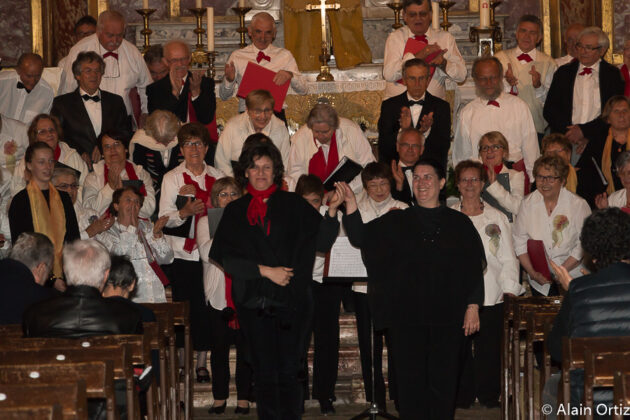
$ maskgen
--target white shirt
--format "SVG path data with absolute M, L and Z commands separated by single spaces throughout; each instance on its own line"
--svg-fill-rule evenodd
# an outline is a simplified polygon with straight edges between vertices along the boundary
M 107 209 L 111 203 L 114 190 L 105 181 L 104 173 L 105 165 L 105 161 L 101 160 L 93 165 L 93 171 L 88 174 L 84 182 L 82 204 L 86 207 L 91 208 L 99 214 L 103 214 Z M 154 212 L 156 203 L 155 194 L 151 177 L 140 165 L 136 165 L 128 161 L 132 164 L 138 179 L 142 181 L 147 194 L 144 198 L 144 202 L 139 214 L 141 218 L 149 218 Z M 124 166 L 120 173 L 121 180 L 130 180 Z
M 459 51 L 454 38 L 450 33 L 429 27 L 425 34 L 429 44 L 437 43 L 441 49 L 448 49 L 444 56 L 447 61 L 446 72 L 437 67 L 429 85 L 427 91 L 433 95 L 445 99 L 445 80 L 449 79 L 460 84 L 466 79 L 467 73 L 466 64 Z M 414 36 L 407 25 L 389 34 L 386 41 L 384 54 L 383 71 L 383 77 L 388 82 L 385 91 L 384 100 L 397 95 L 407 90 L 405 86 L 396 82 L 402 78 L 402 67 L 403 63 L 415 57 L 412 53 L 403 54 L 407 40 Z
M 182 173 L 186 173 L 203 189 L 205 185 L 205 175 L 207 174 L 217 179 L 224 177 L 224 173 L 217 169 L 204 163 L 205 170 L 199 176 L 195 175 L 185 167 L 186 163 L 182 162 L 179 166 L 165 174 L 162 182 L 159 209 L 159 218 L 165 215 L 169 216 L 169 220 L 166 225 L 168 227 L 178 227 L 185 223 L 186 219 L 180 218 L 176 203 L 177 196 L 181 187 L 185 185 Z M 199 261 L 199 252 L 198 248 L 194 249 L 191 253 L 184 251 L 185 238 L 169 235 L 165 235 L 171 246 L 174 252 L 175 258 L 186 260 L 195 261 Z
M 593 120 L 601 114 L 602 108 L 599 84 L 599 70 L 601 59 L 590 67 L 592 70 L 591 74 L 579 75 L 584 70 L 585 66 L 580 62 L 574 85 L 573 97 L 572 120 L 572 124 L 582 124 Z
M 228 176 L 233 176 L 233 172 L 231 161 L 238 161 L 245 141 L 249 135 L 255 134 L 249 115 L 245 112 L 231 118 L 227 123 L 219 138 L 217 148 L 215 154 L 215 163 L 216 167 Z M 262 133 L 268 136 L 280 151 L 284 166 L 287 167 L 290 149 L 289 134 L 284 122 L 272 114 L 270 122 L 263 128 Z
M 226 296 L 225 273 L 222 268 L 213 261 L 209 259 L 209 252 L 212 245 L 212 239 L 210 235 L 208 223 L 208 217 L 202 217 L 197 224 L 197 240 L 199 253 L 203 266 L 203 278 L 205 301 L 209 303 L 215 310 L 223 310 L 227 305 Z
M 339 117 L 339 126 L 335 132 L 339 162 L 345 156 L 364 167 L 369 163 L 375 161 L 370 144 L 358 125 L 352 121 L 343 117 Z M 301 175 L 308 174 L 310 160 L 322 145 L 319 141 L 315 140 L 311 129 L 305 124 L 291 137 L 291 148 L 289 156 L 289 162 L 286 173 L 289 187 L 289 191 L 294 191 L 298 180 Z M 361 191 L 362 186 L 359 174 L 350 184 L 351 187 L 355 193 Z
M 510 191 L 508 191 L 497 181 L 496 181 L 489 185 L 486 191 L 506 210 L 514 216 L 518 215 L 519 208 L 524 196 L 524 186 L 525 177 L 523 172 L 509 169 L 504 165 L 499 173 L 508 173 Z
M 110 56 L 104 59 L 106 67 L 100 86 L 101 89 L 119 95 L 123 98 L 128 115 L 132 115 L 132 108 L 129 91 L 136 86 L 140 97 L 142 113 L 147 113 L 147 107 L 146 86 L 152 82 L 150 74 L 142 56 L 137 47 L 124 39 L 119 48 L 114 52 L 118 54 L 118 60 Z M 71 48 L 64 66 L 65 83 L 61 88 L 61 93 L 69 93 L 76 89 L 77 83 L 72 74 L 72 64 L 75 60 L 79 52 L 88 51 L 93 51 L 103 56 L 107 51 L 100 45 L 97 35 L 93 34 L 81 40 Z
M 290 84 L 289 94 L 293 92 L 299 94 L 305 94 L 307 89 L 306 79 L 300 72 L 293 56 L 289 50 L 270 45 L 262 52 L 271 58 L 270 62 L 264 59 L 260 63 L 256 63 L 256 58 L 260 50 L 256 48 L 254 44 L 250 44 L 244 48 L 236 50 L 231 54 L 226 63 L 234 63 L 236 73 L 234 81 L 230 82 L 224 77 L 219 87 L 219 95 L 222 100 L 226 100 L 235 95 L 237 91 L 236 86 L 241 80 L 248 62 L 253 62 L 259 65 L 275 72 L 282 70 L 288 71 L 293 74 Z M 243 112 L 246 108 L 244 99 L 239 98 L 239 112 Z
M 410 111 L 412 120 L 412 127 L 416 127 L 419 118 L 423 108 L 423 106 L 419 104 L 415 104 L 410 107 Z M 417 101 L 408 94 L 407 92 L 407 97 L 409 101 Z M 426 95 L 425 93 L 418 101 L 420 100 L 424 100 Z M 424 133 L 424 138 L 428 137 L 428 133 Z
M 82 98 L 83 103 L 92 125 L 97 138 L 100 134 L 102 129 L 102 101 L 87 100 Z M 84 95 L 101 97 L 100 89 L 96 91 L 94 95 L 90 95 L 82 89 L 80 87 L 79 91 L 81 98 Z
M 551 215 L 547 214 L 543 196 L 537 190 L 528 195 L 522 202 L 513 229 L 514 248 L 517 256 L 527 254 L 527 243 L 528 239 L 542 240 L 548 258 L 558 265 L 563 264 L 570 256 L 579 261 L 582 257 L 582 249 L 579 237 L 584 220 L 591 214 L 590 207 L 584 199 L 570 192 L 563 187 L 560 192 L 557 204 Z M 575 278 L 581 275 L 580 270 L 580 264 L 569 273 Z M 560 219 L 566 219 L 564 227 L 560 227 Z M 547 286 L 544 294 L 548 293 L 549 286 Z M 535 287 L 541 287 L 536 282 Z M 530 284 L 535 281 L 530 279 Z
M 570 63 L 574 60 L 574 57 L 569 54 L 565 55 L 565 56 L 555 59 L 557 67 Z
M 27 133 L 27 126 L 23 123 L 0 114 L 0 118 L 2 122 L 0 133 L 0 166 L 8 169 L 12 174 L 16 164 L 23 156 L 29 144 Z M 16 150 L 11 154 L 5 154 L 9 150 L 11 141 L 15 144 Z
M 50 112 L 55 94 L 53 89 L 42 77 L 29 94 L 25 89 L 17 89 L 17 83 L 22 81 L 16 71 L 4 71 L 0 73 L 0 113 L 8 117 L 22 122 L 27 125 L 39 114 Z
M 503 302 L 503 293 L 510 293 L 518 296 L 525 292 L 524 288 L 519 284 L 519 263 L 514 251 L 511 226 L 506 216 L 500 211 L 485 203 L 482 215 L 468 216 L 478 232 L 483 244 L 487 265 L 484 275 L 484 306 L 493 306 Z M 461 212 L 461 204 L 457 203 L 450 207 Z
M 532 169 L 535 161 L 540 155 L 536 130 L 529 108 L 525 102 L 517 97 L 503 92 L 496 100 L 501 107 L 488 105 L 488 101 L 477 97 L 467 104 L 462 110 L 457 121 L 453 146 L 452 157 L 454 165 L 465 159 L 480 160 L 478 156 L 478 144 L 482 135 L 491 131 L 499 131 L 505 136 L 509 145 L 509 161 L 516 162 L 523 159 L 530 179 L 533 183 Z
M 89 171 L 85 162 L 76 151 L 76 150 L 67 145 L 65 142 L 59 141 L 60 155 L 58 161 L 80 172 L 80 177 L 78 181 L 79 185 L 80 185 L 78 193 L 77 202 L 82 203 L 82 187 Z M 23 157 L 17 164 L 14 171 L 14 176 L 11 182 L 11 196 L 13 196 L 26 187 L 25 174 L 26 165 Z
M 626 207 L 627 203 L 627 192 L 625 188 L 618 190 L 611 194 L 608 198 L 608 203 L 609 207 L 617 207 L 621 208 Z
M 158 239 L 153 237 L 153 224 L 147 220 L 138 220 L 138 228 L 131 225 L 126 227 L 121 225 L 116 221 L 111 228 L 97 235 L 96 239 L 104 245 L 112 254 L 127 256 L 133 264 L 138 279 L 132 299 L 136 303 L 162 303 L 166 302 L 164 287 L 150 265 L 145 245 L 139 236 L 138 229 L 142 233 L 153 254 L 152 258 L 159 264 L 170 264 L 173 260 L 173 251 L 164 236 Z

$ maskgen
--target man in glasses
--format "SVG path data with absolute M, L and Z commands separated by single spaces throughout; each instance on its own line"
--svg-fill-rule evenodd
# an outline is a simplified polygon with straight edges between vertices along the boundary
M 396 143 L 396 147 L 399 157 L 398 162 L 394 161 L 391 162 L 391 167 L 394 180 L 394 184 L 391 193 L 394 199 L 405 203 L 411 206 L 414 200 L 413 185 L 413 167 L 424 153 L 424 148 L 425 141 L 424 137 L 420 131 L 412 127 L 408 127 L 401 130 Z

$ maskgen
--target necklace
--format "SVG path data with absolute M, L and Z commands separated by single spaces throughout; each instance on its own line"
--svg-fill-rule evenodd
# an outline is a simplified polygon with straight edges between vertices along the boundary
M 460 202 L 460 211 L 463 213 L 468 214 L 467 211 L 471 213 L 473 213 L 477 211 L 477 210 L 483 213 L 484 208 L 484 204 L 482 200 L 480 200 L 478 209 L 465 209 L 463 205 L 463 202 Z

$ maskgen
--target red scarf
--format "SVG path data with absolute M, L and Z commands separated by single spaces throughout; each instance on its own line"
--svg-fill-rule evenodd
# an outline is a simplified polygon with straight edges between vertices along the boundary
M 207 216 L 206 209 L 212 207 L 210 200 L 210 195 L 212 187 L 216 179 L 207 174 L 205 176 L 205 190 L 202 190 L 197 182 L 192 179 L 185 171 L 183 174 L 184 183 L 187 185 L 193 185 L 195 188 L 195 199 L 201 200 L 205 206 L 203 211 L 195 215 L 194 220 L 193 238 L 186 238 L 184 246 L 184 251 L 190 253 L 197 248 L 196 234 L 198 221 L 202 217 Z
M 268 199 L 277 189 L 277 185 L 274 184 L 267 189 L 262 191 L 257 190 L 249 184 L 247 186 L 247 191 L 252 195 L 252 199 L 249 204 L 247 211 L 247 218 L 250 225 L 253 226 L 258 224 L 264 228 L 265 224 L 265 219 L 267 211 L 267 204 L 264 200 Z M 267 237 L 270 233 L 270 222 L 267 220 L 266 233 Z
M 526 170 L 526 169 L 523 158 L 513 164 L 512 169 L 524 173 L 524 193 L 525 195 L 529 194 L 530 190 L 530 183 L 529 176 Z
M 626 97 L 630 97 L 630 72 L 626 64 L 624 64 L 621 68 L 621 74 L 625 81 L 625 87 L 624 94 Z
M 503 167 L 503 164 L 498 164 L 500 165 L 496 165 L 493 167 L 494 173 L 498 175 L 501 171 Z M 484 170 L 487 171 L 488 169 L 489 168 L 485 165 L 483 165 Z
M 226 306 L 234 311 L 234 313 L 228 322 L 228 326 L 233 329 L 239 329 L 240 327 L 237 316 L 234 302 L 232 298 L 232 279 L 229 274 L 225 273 L 225 288 Z
M 57 144 L 54 151 L 54 160 L 57 161 L 58 161 L 60 157 L 61 151 L 59 144 Z
M 323 183 L 337 166 L 339 162 L 339 157 L 336 139 L 336 134 L 334 132 L 330 141 L 330 145 L 327 162 L 321 145 L 317 152 L 310 158 L 308 172 L 310 174 L 315 174 Z
M 126 160 L 125 165 L 125 169 L 127 176 L 129 180 L 137 180 L 139 179 L 136 173 L 132 163 Z M 104 166 L 104 185 L 108 184 L 108 175 L 109 169 L 106 163 Z M 145 188 L 144 183 L 140 188 L 140 192 L 145 198 L 147 195 L 146 188 Z

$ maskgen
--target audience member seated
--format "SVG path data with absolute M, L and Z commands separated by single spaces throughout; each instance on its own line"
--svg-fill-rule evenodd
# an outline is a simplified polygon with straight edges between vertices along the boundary
M 15 243 L 8 258 L 0 259 L 0 270 L 2 274 L 0 282 L 0 324 L 21 324 L 24 311 L 32 304 L 59 294 L 54 289 L 46 286 L 53 263 L 54 251 L 52 242 L 44 235 L 39 233 L 26 232 L 21 234 Z
M 504 80 L 505 91 L 519 97 L 525 101 L 530 109 L 539 139 L 543 136 L 548 125 L 543 116 L 543 107 L 556 67 L 554 59 L 536 48 L 542 39 L 543 33 L 542 21 L 535 15 L 523 15 L 519 20 L 515 34 L 517 47 L 507 50 L 498 51 L 495 56 L 502 64 L 505 71 Z
M 99 14 L 96 33 L 85 38 L 80 41 L 70 49 L 64 69 L 65 77 L 65 85 L 60 89 L 61 93 L 69 93 L 75 90 L 77 86 L 76 80 L 68 75 L 72 74 L 76 75 L 73 64 L 80 52 L 91 51 L 101 55 L 106 65 L 102 74 L 103 78 L 100 85 L 100 89 L 121 96 L 125 104 L 126 114 L 131 117 L 132 113 L 132 106 L 129 91 L 136 87 L 140 98 L 142 115 L 147 113 L 147 99 L 145 89 L 152 81 L 148 69 L 138 48 L 124 38 L 126 26 L 124 17 L 121 13 L 111 10 L 107 10 Z M 136 121 L 136 126 L 141 126 L 138 121 Z
M 0 114 L 28 125 L 36 115 L 50 112 L 55 94 L 54 90 L 45 80 L 41 79 L 44 67 L 44 62 L 39 54 L 25 53 L 18 58 L 16 72 L 8 71 L 0 73 Z
M 501 393 L 501 374 L 500 361 L 501 338 L 503 327 L 503 301 L 504 293 L 515 297 L 525 292 L 519 281 L 519 264 L 514 252 L 511 227 L 506 215 L 482 200 L 482 193 L 487 173 L 482 164 L 476 161 L 467 160 L 459 163 L 455 169 L 455 183 L 461 195 L 461 202 L 450 207 L 467 215 L 473 223 L 483 243 L 487 265 L 484 275 L 484 304 L 480 311 L 480 322 L 483 327 L 471 339 L 466 345 L 466 355 L 457 400 L 457 406 L 466 408 L 470 407 L 477 398 L 483 406 L 490 408 L 498 407 Z
M 476 158 L 476 153 L 481 136 L 491 131 L 498 131 L 504 135 L 509 145 L 509 154 L 504 162 L 509 169 L 525 170 L 533 183 L 532 169 L 535 161 L 539 155 L 538 140 L 534 123 L 528 106 L 522 99 L 504 92 L 503 87 L 503 78 L 504 70 L 500 61 L 494 57 L 482 57 L 475 60 L 472 69 L 472 75 L 475 82 L 476 93 L 477 97 L 470 102 L 461 110 L 456 127 L 452 153 L 453 163 L 456 164 L 463 160 Z
M 400 84 L 402 66 L 405 61 L 415 58 L 424 60 L 431 55 L 437 54 L 428 64 L 433 68 L 432 77 L 428 89 L 431 94 L 442 99 L 446 97 L 445 83 L 447 79 L 458 84 L 464 82 L 467 74 L 466 65 L 459 51 L 454 37 L 448 31 L 436 30 L 431 27 L 432 17 L 430 0 L 407 0 L 402 3 L 404 26 L 390 33 L 385 44 L 383 67 L 383 76 L 387 83 L 385 94 L 385 99 L 401 94 L 404 90 L 404 86 Z M 406 44 L 411 38 L 428 44 L 423 49 L 415 54 L 409 52 L 405 53 Z
M 422 59 L 413 58 L 402 63 L 402 81 L 407 90 L 398 95 L 381 102 L 381 112 L 378 123 L 379 139 L 378 145 L 379 155 L 379 161 L 390 165 L 392 161 L 399 159 L 399 150 L 397 150 L 397 139 L 401 129 L 413 127 L 419 130 L 422 135 L 425 146 L 425 157 L 429 156 L 438 160 L 442 165 L 446 166 L 451 134 L 451 113 L 449 103 L 427 92 L 427 87 L 431 78 L 430 73 L 430 68 Z
M 567 290 L 547 342 L 552 360 L 558 362 L 562 361 L 562 338 L 568 337 L 630 336 L 630 314 L 627 310 L 630 299 L 627 291 L 630 286 L 630 250 L 628 246 L 630 239 L 630 216 L 617 208 L 596 211 L 585 220 L 580 237 L 586 259 L 585 264 L 591 273 L 580 277 L 570 275 L 564 267 L 551 263 L 562 287 Z M 557 407 L 557 391 L 561 374 L 557 373 L 550 378 L 544 388 L 543 401 Z M 578 407 L 581 403 L 584 388 L 580 374 L 571 376 L 571 407 Z M 594 406 L 613 400 L 602 401 L 596 389 Z
M 295 133 L 291 140 L 291 147 L 288 166 L 286 172 L 290 191 L 294 190 L 299 177 L 304 174 L 315 174 L 324 182 L 344 156 L 363 166 L 375 160 L 370 144 L 359 126 L 351 120 L 338 116 L 337 112 L 330 104 L 318 103 L 311 110 L 304 125 Z M 357 192 L 361 190 L 361 181 L 359 175 L 349 185 Z
M 569 191 L 586 199 L 583 195 L 579 193 L 580 184 L 578 175 L 575 168 L 571 164 L 571 159 L 572 149 L 570 141 L 563 134 L 555 133 L 546 136 L 542 139 L 541 150 L 543 156 L 555 155 L 561 158 L 568 166 L 569 170 L 565 187 Z
M 169 264 L 173 262 L 173 251 L 161 232 L 168 219 L 167 215 L 163 216 L 154 223 L 146 219 L 139 219 L 139 213 L 144 198 L 138 189 L 132 186 L 127 186 L 116 190 L 113 195 L 111 213 L 117 218 L 112 227 L 98 235 L 96 239 L 100 242 L 114 255 L 125 255 L 131 259 L 139 279 L 132 301 L 143 303 L 159 303 L 166 302 L 164 286 L 168 285 L 168 280 L 159 266 L 163 264 Z
M 401 130 L 397 136 L 396 149 L 399 159 L 391 162 L 391 169 L 394 181 L 393 187 L 391 191 L 392 197 L 411 206 L 414 201 L 413 182 L 413 168 L 418 159 L 423 155 L 424 149 L 424 138 L 420 131 L 414 128 L 409 127 Z
M 48 144 L 54 151 L 54 160 L 74 169 L 79 173 L 79 184 L 82 185 L 88 173 L 88 167 L 76 151 L 63 141 L 63 134 L 59 120 L 55 116 L 47 114 L 39 114 L 32 121 L 28 131 L 29 145 L 39 141 Z M 11 194 L 14 195 L 26 186 L 30 176 L 26 170 L 25 159 L 21 159 L 16 165 L 11 183 Z
M 246 362 L 246 347 L 245 338 L 241 331 L 232 295 L 232 281 L 230 276 L 218 265 L 208 257 L 212 242 L 209 225 L 209 217 L 200 218 L 197 228 L 197 237 L 200 255 L 203 265 L 203 279 L 205 300 L 210 307 L 211 327 L 208 332 L 211 336 L 211 344 L 210 363 L 212 374 L 212 389 L 213 403 L 209 410 L 209 414 L 220 414 L 225 411 L 229 394 L 230 372 L 230 348 L 233 343 L 236 348 L 236 369 L 235 376 L 236 380 L 237 402 L 235 413 L 247 414 L 249 410 L 249 402 L 253 397 L 252 374 L 251 366 Z M 228 204 L 241 196 L 241 189 L 233 177 L 224 177 L 214 183 L 211 190 L 211 200 L 213 208 L 225 208 Z M 206 368 L 198 366 L 197 370 Z
M 580 33 L 585 27 L 580 23 L 574 23 L 569 25 L 566 29 L 564 34 L 564 38 L 563 42 L 565 47 L 566 55 L 555 60 L 558 67 L 571 63 L 578 60 L 578 53 L 576 45 L 578 41 L 578 37 Z
M 80 238 L 79 230 L 71 198 L 64 192 L 59 192 L 51 182 L 54 165 L 54 152 L 46 143 L 36 142 L 28 147 L 25 155 L 26 167 L 32 176 L 26 187 L 14 196 L 8 209 L 8 213 L 12 242 L 16 241 L 20 234 L 24 232 L 36 232 L 44 234 L 52 241 L 55 251 L 55 258 L 53 268 L 53 275 L 57 278 L 61 278 L 63 274 L 61 257 L 64 244 Z
M 23 318 L 24 333 L 26 337 L 46 337 L 77 338 L 96 335 L 121 334 L 142 334 L 142 322 L 140 314 L 126 304 L 113 299 L 106 299 L 101 296 L 110 270 L 110 257 L 106 249 L 94 239 L 76 241 L 64 247 L 63 258 L 68 289 L 62 295 L 33 304 L 25 312 Z
M 94 210 L 99 214 L 104 213 L 109 207 L 112 201 L 113 192 L 123 186 L 138 183 L 137 187 L 144 197 L 144 202 L 140 211 L 140 217 L 149 218 L 153 214 L 156 205 L 152 179 L 148 173 L 140 166 L 126 159 L 128 140 L 124 133 L 110 131 L 101 133 L 98 139 L 98 147 L 104 158 L 93 166 L 94 170 L 87 176 L 83 186 L 83 205 Z
M 542 295 L 553 296 L 558 294 L 557 286 L 535 269 L 528 253 L 528 240 L 542 241 L 548 259 L 563 266 L 575 276 L 579 275 L 581 266 L 582 252 L 579 236 L 584 219 L 590 214 L 590 209 L 585 200 L 565 189 L 569 168 L 562 158 L 555 156 L 543 156 L 536 161 L 534 173 L 537 189 L 523 199 L 513 229 L 514 249 L 522 266 L 529 276 L 529 281 L 534 295 Z
M 99 215 L 94 209 L 84 207 L 78 199 L 78 195 L 81 187 L 78 181 L 77 171 L 69 167 L 63 167 L 56 162 L 51 181 L 54 187 L 59 191 L 66 192 L 70 197 L 72 201 L 76 216 L 81 239 L 88 239 L 110 228 L 115 220 L 108 214 Z
M 27 133 L 27 126 L 23 123 L 19 121 L 11 119 L 1 114 L 0 115 L 0 146 L 2 153 L 0 153 L 0 167 L 5 168 L 12 174 L 17 163 L 24 155 L 24 153 L 29 144 Z
M 558 69 L 555 74 L 544 107 L 544 117 L 550 126 L 551 132 L 565 134 L 573 146 L 572 163 L 577 167 L 582 167 L 579 161 L 587 142 L 600 136 L 607 131 L 606 122 L 599 118 L 607 101 L 614 95 L 622 95 L 624 91 L 624 82 L 618 68 L 606 62 L 603 58 L 609 46 L 608 36 L 599 27 L 588 27 L 579 34 L 576 46 L 579 59 Z
M 97 22 L 95 18 L 89 15 L 85 15 L 76 22 L 74 26 L 74 40 L 75 44 L 79 41 L 88 36 L 93 35 L 96 31 Z M 57 66 L 58 67 L 63 69 L 67 61 L 67 56 L 65 56 L 59 60 Z
M 525 179 L 525 173 L 520 171 L 509 169 L 505 166 L 505 162 L 509 154 L 509 145 L 504 135 L 497 131 L 491 131 L 483 135 L 479 142 L 479 155 L 483 164 L 483 168 L 486 176 L 482 177 L 485 181 L 482 191 L 481 196 L 485 202 L 504 213 L 508 218 L 511 224 L 514 220 L 514 216 L 518 214 L 519 208 L 525 194 L 526 185 L 529 188 L 529 179 Z
M 151 76 L 154 83 L 164 78 L 169 75 L 169 69 L 168 65 L 164 62 L 163 57 L 163 49 L 161 43 L 156 45 L 152 45 L 148 48 L 144 54 L 144 59 Z
M 234 176 L 232 165 L 237 162 L 242 150 L 243 144 L 246 138 L 255 133 L 262 133 L 270 138 L 281 152 L 283 163 L 287 167 L 290 147 L 289 135 L 286 124 L 273 114 L 275 101 L 272 95 L 266 90 L 253 90 L 247 96 L 245 101 L 246 107 L 246 112 L 231 118 L 225 126 L 219 139 L 215 156 L 215 166 L 229 176 Z
M 623 151 L 618 157 L 615 163 L 616 172 L 620 179 L 623 188 L 617 190 L 609 196 L 605 194 L 598 195 L 595 200 L 596 207 L 600 209 L 608 207 L 618 207 L 627 212 L 630 212 L 630 202 L 628 202 L 628 198 L 627 189 L 630 188 L 630 151 Z
M 79 85 L 74 91 L 56 97 L 53 103 L 52 114 L 59 118 L 65 135 L 64 139 L 68 144 L 79 152 L 86 163 L 90 167 L 101 159 L 101 154 L 97 143 L 97 139 L 101 133 L 114 129 L 130 135 L 131 129 L 130 121 L 127 116 L 122 98 L 118 95 L 99 88 L 105 68 L 105 64 L 101 56 L 92 51 L 80 52 L 72 64 L 72 72 Z

